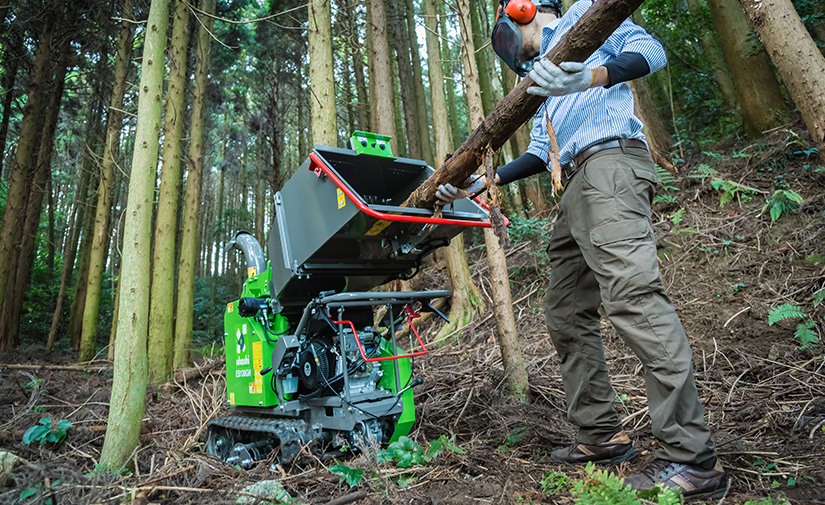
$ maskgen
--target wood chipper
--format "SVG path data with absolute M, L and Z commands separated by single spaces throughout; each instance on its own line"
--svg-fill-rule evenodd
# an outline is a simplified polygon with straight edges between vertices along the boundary
M 275 216 L 268 243 L 268 262 L 258 241 L 250 233 L 238 232 L 228 246 L 239 248 L 245 257 L 248 274 L 239 299 L 227 304 L 224 317 L 228 403 L 233 415 L 209 422 L 205 450 L 230 464 L 248 467 L 273 455 L 280 464 L 290 463 L 304 447 L 316 454 L 337 454 L 395 440 L 409 433 L 415 418 L 412 388 L 422 382 L 413 378 L 413 359 L 428 352 L 412 321 L 422 311 L 436 311 L 430 300 L 450 295 L 450 291 L 376 292 L 369 290 L 395 279 L 410 279 L 419 272 L 423 258 L 468 227 L 489 227 L 488 212 L 479 202 L 469 199 L 458 200 L 437 217 L 429 210 L 399 206 L 434 170 L 423 161 L 393 157 L 387 136 L 355 131 L 348 149 L 318 146 L 274 198 Z M 398 339 L 397 330 L 404 321 L 410 324 L 409 337 Z

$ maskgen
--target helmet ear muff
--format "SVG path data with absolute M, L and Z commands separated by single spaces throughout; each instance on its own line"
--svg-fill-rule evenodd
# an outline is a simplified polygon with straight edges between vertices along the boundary
M 515 21 L 522 24 L 526 24 L 532 21 L 536 13 L 536 5 L 530 0 L 512 0 L 505 3 L 502 12 Z

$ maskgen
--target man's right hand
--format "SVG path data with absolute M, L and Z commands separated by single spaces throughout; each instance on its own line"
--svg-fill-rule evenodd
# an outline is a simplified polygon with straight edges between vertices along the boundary
M 447 184 L 439 185 L 436 194 L 436 203 L 442 207 L 446 206 L 459 199 L 476 195 L 486 187 L 486 177 L 482 175 L 481 176 L 471 175 L 464 183 L 464 187 L 459 189 L 451 184 Z

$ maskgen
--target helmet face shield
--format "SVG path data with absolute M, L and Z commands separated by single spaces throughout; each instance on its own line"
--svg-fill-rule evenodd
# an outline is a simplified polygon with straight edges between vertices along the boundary
M 499 15 L 497 19 L 491 36 L 493 49 L 500 58 L 515 72 L 522 77 L 526 76 L 532 67 L 533 61 L 522 61 L 520 57 L 523 41 L 521 32 L 513 21 L 506 15 Z

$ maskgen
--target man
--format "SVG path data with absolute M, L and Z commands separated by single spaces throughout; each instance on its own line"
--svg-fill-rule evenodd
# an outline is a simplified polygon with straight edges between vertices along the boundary
M 593 0 L 580 0 L 561 18 L 559 0 L 501 0 L 492 37 L 493 47 L 504 62 L 523 77 L 528 71 L 535 84 L 527 92 L 549 97 L 536 114 L 528 152 L 498 170 L 495 183 L 504 184 L 547 170 L 550 147 L 547 120 L 552 123 L 558 142 L 560 159 L 567 181 L 548 248 L 552 270 L 546 301 L 547 324 L 560 360 L 570 422 L 579 427 L 575 444 L 551 453 L 555 461 L 580 464 L 590 461 L 615 464 L 638 456 L 613 407 L 614 393 L 609 379 L 600 332 L 599 301 L 616 330 L 643 363 L 653 433 L 661 445 L 656 459 L 639 473 L 625 480 L 635 489 L 647 489 L 658 483 L 679 488 L 685 495 L 722 496 L 728 485 L 706 425 L 692 370 L 692 354 L 686 335 L 661 283 L 650 213 L 657 177 L 634 107 L 632 92 L 624 82 L 647 75 L 667 64 L 661 44 L 627 19 L 585 63 L 566 62 L 557 66 L 546 60 L 533 60 L 549 51 L 592 4 Z M 449 185 L 440 186 L 437 195 L 441 205 L 485 188 L 484 177 L 468 181 L 463 191 Z

